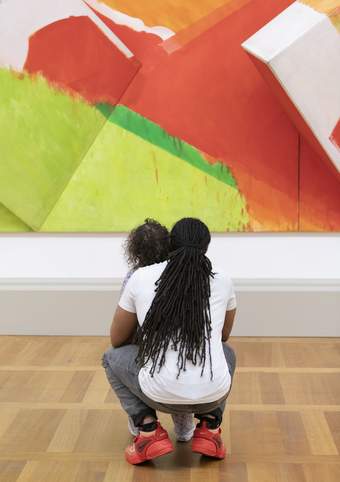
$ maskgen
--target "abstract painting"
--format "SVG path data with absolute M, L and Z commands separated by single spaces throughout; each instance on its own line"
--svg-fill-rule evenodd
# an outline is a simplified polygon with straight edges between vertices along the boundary
M 215 232 L 250 232 L 340 231 L 340 176 L 338 170 L 340 104 L 336 93 L 329 92 L 329 84 L 339 85 L 340 73 L 333 67 L 335 52 L 339 52 L 338 33 L 338 13 L 331 1 L 248 0 L 143 0 L 2 0 L 0 8 L 0 232 L 126 232 L 148 217 L 154 217 L 169 226 L 182 216 L 200 217 Z M 329 35 L 329 48 L 319 62 L 316 55 L 303 65 L 293 44 L 301 42 L 307 52 L 319 25 L 325 25 Z M 296 92 L 296 83 L 313 75 L 314 91 Z M 285 20 L 293 17 L 296 24 L 294 42 L 287 42 Z M 314 100 L 324 84 L 327 91 L 322 107 L 312 110 Z M 276 54 L 265 58 L 260 54 L 277 39 Z M 277 58 L 283 59 L 280 74 L 273 66 Z M 320 133 L 317 126 L 327 126 L 326 142 Z M 333 80 L 326 77 L 331 69 Z

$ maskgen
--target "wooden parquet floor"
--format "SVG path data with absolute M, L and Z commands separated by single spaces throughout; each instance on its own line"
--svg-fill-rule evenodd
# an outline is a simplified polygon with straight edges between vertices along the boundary
M 192 453 L 189 444 L 178 444 L 174 453 L 139 467 L 131 467 L 124 461 L 123 450 L 130 441 L 125 416 L 108 385 L 101 364 L 101 356 L 108 345 L 108 339 L 101 337 L 26 337 L 2 336 L 0 340 L 0 482 L 187 482 L 218 482 L 340 482 L 340 339 L 233 338 L 231 342 L 237 353 L 239 365 L 223 423 L 223 434 L 230 455 L 222 462 L 209 460 Z M 163 414 L 161 420 L 173 438 L 170 416 Z

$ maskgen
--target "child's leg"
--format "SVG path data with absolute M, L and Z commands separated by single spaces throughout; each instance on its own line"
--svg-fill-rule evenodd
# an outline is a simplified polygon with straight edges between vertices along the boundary
M 178 414 L 174 413 L 176 414 L 171 414 L 173 421 L 174 425 L 174 429 L 176 436 L 177 441 L 184 442 L 191 440 L 195 429 L 195 425 L 193 415 L 192 413 L 186 413 Z
M 135 437 L 136 436 L 140 433 L 139 429 L 135 425 L 132 418 L 129 415 L 128 417 L 128 429 L 131 435 Z

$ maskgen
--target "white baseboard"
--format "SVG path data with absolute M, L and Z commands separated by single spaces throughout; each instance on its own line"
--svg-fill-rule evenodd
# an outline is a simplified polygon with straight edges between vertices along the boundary
M 112 316 L 118 300 L 122 279 L 60 279 L 17 279 L 1 279 L 0 284 L 0 334 L 19 335 L 108 335 Z M 238 302 L 238 312 L 233 332 L 234 336 L 340 336 L 340 280 L 294 279 L 234 279 Z

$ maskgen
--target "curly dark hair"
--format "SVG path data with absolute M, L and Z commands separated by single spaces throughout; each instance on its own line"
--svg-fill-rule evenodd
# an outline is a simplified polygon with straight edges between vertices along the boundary
M 131 231 L 124 245 L 126 258 L 129 265 L 134 270 L 141 267 L 164 261 L 168 258 L 169 252 L 169 233 L 167 228 L 155 220 L 150 218 L 146 218 L 144 223 Z

